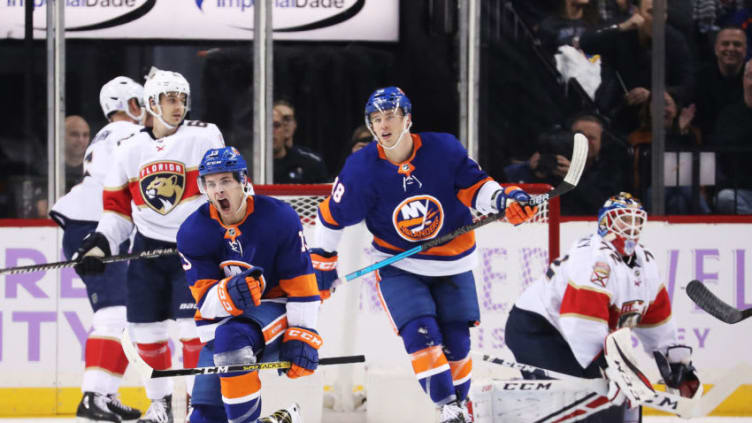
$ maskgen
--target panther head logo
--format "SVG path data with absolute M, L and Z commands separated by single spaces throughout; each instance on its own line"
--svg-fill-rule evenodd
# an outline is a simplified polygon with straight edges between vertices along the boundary
M 178 162 L 155 162 L 146 165 L 140 169 L 140 185 L 142 197 L 146 205 L 159 213 L 164 215 L 168 213 L 181 201 L 185 188 L 185 169 L 183 164 Z

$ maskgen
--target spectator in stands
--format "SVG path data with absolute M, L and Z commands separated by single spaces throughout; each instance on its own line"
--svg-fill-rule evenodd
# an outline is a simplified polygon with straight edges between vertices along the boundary
M 633 13 L 633 5 L 631 0 L 596 0 L 598 5 L 598 11 L 601 23 L 602 22 L 609 25 L 616 23 L 620 23 L 628 19 Z
M 598 21 L 597 9 L 590 0 L 561 0 L 560 7 L 556 14 L 551 15 L 545 18 L 540 24 L 538 32 L 538 36 L 545 51 L 551 56 L 556 53 L 559 46 L 564 45 L 576 45 L 576 41 L 579 37 L 587 28 L 595 26 Z
M 352 135 L 347 154 L 354 153 L 367 145 L 374 140 L 374 136 L 369 130 L 366 125 L 361 125 L 355 129 Z
M 600 30 L 588 30 L 580 37 L 579 46 L 587 54 L 600 54 L 604 65 L 610 67 L 615 71 L 619 84 L 610 84 L 609 87 L 620 87 L 621 93 L 599 91 L 598 100 L 606 114 L 613 118 L 614 128 L 628 134 L 639 126 L 638 114 L 640 106 L 647 100 L 650 94 L 651 76 L 651 57 L 653 6 L 653 0 L 639 0 L 636 12 L 627 20 Z M 693 63 L 687 43 L 681 34 L 667 24 L 665 28 L 666 74 L 666 87 L 675 93 L 680 101 L 685 102 L 690 98 L 694 83 Z
M 545 183 L 555 186 L 559 184 L 569 168 L 572 145 L 573 133 L 581 132 L 588 138 L 589 146 L 587 162 L 577 189 L 561 197 L 561 212 L 565 215 L 586 215 L 596 213 L 605 200 L 613 193 L 623 190 L 625 186 L 625 176 L 624 163 L 627 156 L 625 149 L 613 140 L 605 143 L 604 123 L 597 116 L 590 114 L 581 114 L 574 117 L 568 131 L 557 131 L 544 135 L 541 139 L 538 152 L 534 153 L 527 162 L 508 165 L 504 170 L 510 182 Z
M 699 129 L 692 124 L 696 111 L 695 104 L 684 107 L 676 102 L 669 92 L 664 92 L 664 99 L 665 104 L 664 111 L 665 145 L 667 149 L 678 149 L 700 145 L 702 137 Z M 644 104 L 640 112 L 640 128 L 630 134 L 628 140 L 635 150 L 633 165 L 633 189 L 642 193 L 649 208 L 650 198 L 649 186 L 651 181 L 651 155 L 652 133 L 651 102 L 649 98 Z M 667 214 L 708 214 L 711 210 L 705 198 L 705 191 L 703 187 L 698 187 L 700 194 L 697 205 L 692 204 L 692 186 L 679 186 L 677 187 L 667 187 L 665 191 L 665 210 Z
M 306 184 L 328 182 L 327 170 L 322 159 L 317 155 L 296 145 L 287 146 L 292 143 L 292 138 L 295 128 L 294 111 L 290 106 L 276 105 L 273 109 L 273 138 L 274 174 L 273 181 L 278 184 L 283 183 Z M 291 131 L 288 125 L 294 126 Z
M 718 164 L 719 180 L 717 185 L 720 189 L 716 197 L 716 210 L 723 214 L 752 214 L 752 168 L 749 164 L 752 155 L 751 151 L 742 151 L 718 154 Z M 718 117 L 711 144 L 723 147 L 749 147 L 752 136 L 752 60 L 746 62 L 743 75 L 743 101 L 729 105 L 721 111 Z
M 695 102 L 697 109 L 696 122 L 701 131 L 703 139 L 708 139 L 714 127 L 719 112 L 726 106 L 733 103 L 741 102 L 743 98 L 742 79 L 744 60 L 747 48 L 747 41 L 743 30 L 737 27 L 725 27 L 718 33 L 714 44 L 715 62 L 702 67 L 696 75 Z
M 90 141 L 90 129 L 88 123 L 80 116 L 76 115 L 72 115 L 65 118 L 65 151 L 64 149 L 66 192 L 83 179 L 83 167 L 84 155 Z

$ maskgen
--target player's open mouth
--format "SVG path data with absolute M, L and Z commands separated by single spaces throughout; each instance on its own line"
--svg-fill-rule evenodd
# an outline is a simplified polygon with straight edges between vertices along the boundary
M 219 198 L 218 203 L 222 211 L 225 212 L 229 210 L 230 208 L 230 203 L 228 199 L 220 199 Z

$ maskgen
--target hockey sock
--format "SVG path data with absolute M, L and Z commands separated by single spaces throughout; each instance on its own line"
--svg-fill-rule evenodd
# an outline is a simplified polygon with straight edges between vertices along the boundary
M 168 369 L 172 366 L 170 349 L 167 341 L 161 341 L 163 342 L 149 343 L 137 343 L 138 354 L 155 370 L 164 370 Z
M 85 364 L 86 368 L 82 384 L 82 390 L 107 394 L 117 392 L 117 387 L 128 365 L 128 361 L 123 352 L 119 342 L 111 338 L 89 337 L 86 342 L 85 351 Z
M 220 377 L 221 392 L 225 410 L 228 421 L 235 423 L 255 423 L 261 412 L 261 398 L 260 394 L 261 386 L 261 382 L 257 372 L 255 371 L 234 376 Z
M 193 338 L 191 339 L 181 339 L 183 356 L 183 368 L 196 368 L 201 350 L 204 345 L 199 338 Z
M 455 390 L 457 395 L 457 399 L 461 401 L 467 398 L 470 389 L 472 366 L 472 360 L 469 356 L 461 360 L 448 362 L 451 370 L 451 374 Z
M 450 368 L 440 346 L 434 346 L 410 354 L 412 361 L 413 369 L 423 389 L 430 397 L 433 402 L 439 404 L 444 404 L 452 401 L 456 399 Z
M 470 349 L 470 337 L 469 328 L 466 323 L 461 323 L 454 322 L 450 323 L 444 323 L 440 326 L 443 338 L 444 352 L 449 362 L 453 382 L 457 395 L 459 401 L 464 400 L 467 396 L 470 389 L 472 369 L 472 360 L 469 355 Z

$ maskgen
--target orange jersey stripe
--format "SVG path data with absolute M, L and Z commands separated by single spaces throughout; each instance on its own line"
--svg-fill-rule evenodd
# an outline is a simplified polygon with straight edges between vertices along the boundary
M 467 188 L 461 189 L 457 192 L 457 197 L 464 205 L 468 207 L 472 207 L 473 200 L 478 190 L 487 182 L 493 180 L 490 176 L 484 179 Z
M 449 361 L 449 365 L 451 370 L 452 380 L 455 381 L 459 381 L 465 379 L 471 375 L 472 369 L 472 360 L 470 357 L 466 357 L 465 359 L 457 361 Z
M 646 312 L 642 317 L 638 327 L 655 326 L 662 324 L 671 317 L 671 304 L 669 296 L 665 286 L 662 285 L 654 301 L 649 306 Z
M 319 211 L 322 218 L 327 224 L 334 226 L 340 226 L 336 220 L 332 216 L 329 204 L 331 197 L 329 195 L 326 199 L 319 204 Z
M 453 256 L 461 254 L 475 246 L 475 236 L 473 230 L 456 237 L 444 245 L 437 246 L 429 249 L 423 252 L 417 253 L 420 255 L 448 256 Z M 395 246 L 377 237 L 374 237 L 374 242 L 381 247 L 400 252 L 406 251 L 403 249 Z
M 317 280 L 314 274 L 307 274 L 299 276 L 290 279 L 282 279 L 279 281 L 279 285 L 283 291 L 287 294 L 288 297 L 302 297 L 315 296 L 319 295 Z
M 609 320 L 609 308 L 610 298 L 606 293 L 582 286 L 576 286 L 570 282 L 565 291 L 560 309 L 561 316 L 568 315 L 575 315 L 602 321 L 607 324 Z
M 221 391 L 222 396 L 226 398 L 240 398 L 248 396 L 260 391 L 261 387 L 261 382 L 257 371 L 253 371 L 242 375 L 226 377 L 220 377 Z
M 202 279 L 196 281 L 191 287 L 190 285 L 190 290 L 195 301 L 197 303 L 202 299 L 208 290 L 218 282 L 217 280 L 213 279 Z
M 448 365 L 447 360 L 440 346 L 432 346 L 410 354 L 411 356 L 414 373 L 420 377 L 422 373 Z
M 124 187 L 109 189 L 107 188 L 103 190 L 103 210 L 114 212 L 131 218 L 131 194 L 126 184 Z
M 273 322 L 262 328 L 262 331 L 265 341 L 267 344 L 275 339 L 283 333 L 287 329 L 288 325 L 286 315 L 283 315 L 273 321 Z

